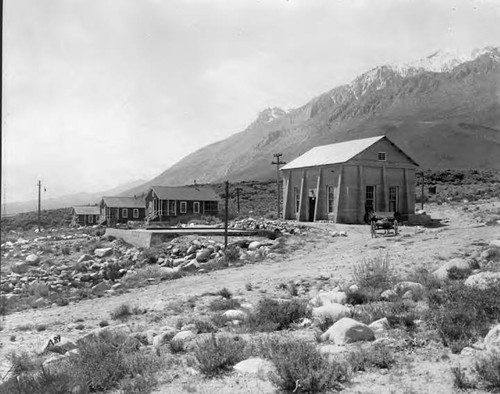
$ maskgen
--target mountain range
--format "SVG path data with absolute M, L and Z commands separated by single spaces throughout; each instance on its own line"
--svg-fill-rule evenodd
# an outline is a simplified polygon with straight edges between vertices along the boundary
M 103 196 L 113 196 L 121 194 L 131 189 L 139 186 L 145 183 L 144 179 L 126 183 L 111 189 L 102 192 L 88 193 L 85 192 L 65 195 L 60 197 L 45 199 L 42 193 L 41 209 L 45 210 L 50 209 L 55 209 L 75 206 L 78 205 L 91 205 L 99 203 Z M 25 201 L 13 202 L 2 204 L 2 216 L 6 213 L 7 215 L 11 215 L 24 212 L 34 211 L 38 209 L 38 199 Z
M 303 106 L 286 111 L 279 108 L 269 108 L 261 112 L 255 121 L 244 130 L 226 139 L 202 148 L 187 156 L 152 180 L 123 194 L 138 194 L 152 185 L 182 185 L 192 183 L 209 183 L 225 181 L 266 180 L 274 177 L 275 169 L 271 164 L 273 153 L 282 153 L 284 161 L 290 161 L 314 146 L 379 135 L 387 135 L 425 169 L 479 169 L 500 168 L 500 47 L 487 47 L 463 56 L 445 51 L 438 51 L 423 59 L 404 65 L 385 65 L 374 68 L 355 78 L 351 83 L 337 87 L 311 100 Z

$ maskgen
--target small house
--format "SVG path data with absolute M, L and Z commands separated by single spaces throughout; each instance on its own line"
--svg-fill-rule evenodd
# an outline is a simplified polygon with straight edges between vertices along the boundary
M 91 226 L 99 223 L 100 213 L 100 208 L 96 205 L 94 206 L 77 206 L 73 207 L 72 225 L 77 226 L 75 225 L 84 226 Z
M 129 221 L 143 221 L 146 215 L 145 214 L 146 208 L 144 198 L 130 197 L 103 197 L 100 204 L 101 221 L 107 221 L 108 225 L 112 225 L 116 223 L 126 223 Z
M 145 198 L 148 212 L 147 215 L 149 220 L 166 221 L 183 216 L 200 216 L 204 215 L 211 216 L 216 216 L 219 212 L 219 206 L 220 198 L 211 187 L 197 186 L 174 187 L 164 186 L 152 186 Z
M 338 223 L 364 223 L 368 212 L 395 212 L 404 218 L 414 214 L 415 196 L 415 169 L 419 165 L 386 136 L 378 136 L 315 147 L 292 161 L 281 168 L 283 175 L 283 195 L 284 199 L 283 212 L 284 218 L 302 221 L 326 220 Z

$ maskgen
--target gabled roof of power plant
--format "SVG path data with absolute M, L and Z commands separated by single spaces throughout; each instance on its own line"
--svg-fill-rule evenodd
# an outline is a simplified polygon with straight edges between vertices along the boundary
M 377 142 L 385 138 L 398 149 L 401 150 L 391 141 L 385 136 L 374 137 L 354 140 L 315 147 L 306 152 L 281 168 L 282 170 L 286 170 L 300 168 L 325 165 L 338 164 L 347 162 Z M 418 164 L 405 153 L 405 154 L 416 166 Z
M 104 196 L 101 204 L 104 203 L 107 207 L 114 208 L 145 208 L 146 206 L 144 198 L 124 197 L 108 197 Z

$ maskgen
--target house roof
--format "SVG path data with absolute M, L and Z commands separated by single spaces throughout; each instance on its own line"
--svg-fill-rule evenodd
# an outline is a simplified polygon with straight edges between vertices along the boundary
M 220 198 L 215 192 L 212 188 L 199 186 L 185 187 L 154 186 L 150 187 L 158 197 L 162 200 L 174 200 L 197 201 L 219 201 Z
M 100 215 L 100 208 L 97 206 L 76 206 L 74 207 L 73 207 L 75 214 L 80 215 Z
M 124 197 L 103 197 L 103 201 L 106 206 L 114 208 L 145 208 L 146 206 L 144 198 Z
M 281 168 L 282 170 L 286 170 L 307 167 L 344 163 L 350 160 L 377 142 L 385 138 L 398 149 L 401 150 L 391 141 L 385 136 L 374 137 L 354 140 L 315 147 L 306 152 Z M 416 165 L 418 164 L 405 153 L 406 156 Z

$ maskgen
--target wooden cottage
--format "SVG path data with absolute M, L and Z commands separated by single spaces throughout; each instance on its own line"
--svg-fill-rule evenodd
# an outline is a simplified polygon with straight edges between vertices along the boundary
M 139 198 L 133 197 L 103 197 L 100 204 L 101 221 L 107 221 L 108 225 L 113 225 L 116 223 L 126 223 L 129 221 L 143 221 L 145 218 L 146 205 L 143 197 Z
M 148 211 L 147 215 L 150 220 L 165 221 L 183 216 L 197 216 L 205 215 L 214 216 L 219 213 L 219 206 L 220 198 L 212 188 L 201 186 L 178 187 L 158 186 L 152 186 L 145 198 Z
M 72 225 L 77 226 L 77 225 L 82 226 L 91 226 L 99 223 L 100 213 L 100 208 L 96 205 L 94 206 L 77 206 L 73 207 Z
M 313 148 L 281 168 L 284 177 L 283 184 L 284 203 L 283 210 L 284 218 L 303 221 L 327 220 L 339 223 L 364 223 L 367 211 L 396 212 L 404 218 L 414 213 L 415 195 L 415 169 L 419 165 L 385 136 L 376 137 L 354 140 Z

